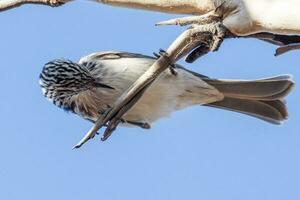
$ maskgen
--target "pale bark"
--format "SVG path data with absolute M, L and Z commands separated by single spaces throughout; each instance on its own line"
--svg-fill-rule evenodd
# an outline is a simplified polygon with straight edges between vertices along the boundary
M 185 14 L 203 14 L 208 12 L 214 9 L 214 1 L 216 0 L 95 0 L 97 1 L 104 4 L 109 4 L 109 5 L 125 7 L 130 8 L 142 9 L 146 10 L 164 12 L 168 13 Z
M 248 35 L 260 32 L 267 32 L 275 34 L 300 34 L 300 4 L 299 0 L 97 0 L 98 2 L 115 6 L 127 7 L 155 11 L 170 13 L 199 15 L 204 14 L 214 9 L 216 4 L 217 5 L 224 2 L 229 9 L 236 8 L 229 13 L 223 13 L 225 14 L 223 23 L 231 32 L 237 35 L 242 36 Z
M 231 32 L 239 36 L 243 36 L 261 32 L 267 32 L 275 34 L 284 34 L 288 35 L 293 34 L 300 34 L 300 5 L 299 0 L 91 0 L 101 3 L 109 5 L 117 6 L 140 9 L 170 13 L 200 15 L 207 13 L 215 8 L 215 6 L 223 2 L 228 9 L 229 10 L 224 10 L 224 16 L 223 23 Z M 0 0 L 0 11 L 16 7 L 25 4 L 41 4 L 45 5 L 56 6 L 69 1 L 70 0 Z
M 241 35 L 248 35 L 253 33 L 262 32 L 267 32 L 275 34 L 283 34 L 287 35 L 296 34 L 300 34 L 300 0 L 241 0 L 243 4 L 240 5 L 241 10 L 235 15 L 230 16 L 224 20 L 224 25 L 230 30 L 234 33 Z M 239 27 L 239 23 L 245 19 L 249 20 L 250 24 L 245 24 L 246 26 L 241 25 L 239 29 L 233 27 Z

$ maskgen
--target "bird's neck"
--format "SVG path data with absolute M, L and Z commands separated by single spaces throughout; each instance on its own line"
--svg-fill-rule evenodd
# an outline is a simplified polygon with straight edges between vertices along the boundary
M 257 32 L 270 32 L 276 34 L 300 34 L 300 0 L 243 0 L 246 8 L 253 22 L 253 30 Z

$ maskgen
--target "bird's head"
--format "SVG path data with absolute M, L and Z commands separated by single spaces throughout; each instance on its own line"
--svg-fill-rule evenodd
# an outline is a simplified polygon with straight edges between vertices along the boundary
M 40 80 L 39 80 L 44 96 L 54 103 L 56 105 L 65 109 L 69 110 L 70 108 L 71 98 L 79 93 L 92 87 L 95 85 L 96 81 L 91 75 L 86 67 L 70 61 L 68 60 L 53 60 L 53 61 L 46 63 L 40 75 Z

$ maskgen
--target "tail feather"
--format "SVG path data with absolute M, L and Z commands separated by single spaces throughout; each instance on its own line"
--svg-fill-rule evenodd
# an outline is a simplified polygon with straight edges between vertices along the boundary
M 286 108 L 283 102 L 279 100 L 275 101 L 268 102 L 266 101 L 250 100 L 242 99 L 236 99 L 228 97 L 225 97 L 224 100 L 206 105 L 207 106 L 224 109 L 241 113 L 254 117 L 258 118 L 267 122 L 274 124 L 280 124 L 283 120 L 287 119 L 288 115 Z
M 251 81 L 242 81 L 220 80 L 215 80 L 209 79 L 205 81 L 217 88 L 220 92 L 224 94 L 224 99 L 220 101 L 208 104 L 205 106 L 220 108 L 237 112 L 249 115 L 263 120 L 275 124 L 279 124 L 288 117 L 288 112 L 286 106 L 284 102 L 284 98 L 290 92 L 294 85 L 291 76 L 285 75 L 270 78 Z
M 286 75 L 270 78 L 251 81 L 247 81 L 233 80 L 235 81 L 227 80 L 210 80 L 207 82 L 215 87 L 227 97 L 242 99 L 263 100 L 276 100 L 281 98 L 285 96 L 289 93 L 293 86 L 293 82 L 291 81 L 291 77 Z

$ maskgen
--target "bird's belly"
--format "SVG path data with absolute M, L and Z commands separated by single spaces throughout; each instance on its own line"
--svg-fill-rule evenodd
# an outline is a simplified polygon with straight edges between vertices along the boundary
M 150 87 L 136 104 L 124 115 L 125 120 L 139 122 L 145 122 L 150 123 L 155 121 L 161 118 L 170 116 L 171 113 L 177 110 L 182 109 L 194 105 L 199 105 L 214 102 L 219 100 L 223 98 L 223 95 L 219 93 L 220 92 L 197 77 L 181 69 L 177 69 L 178 74 L 176 76 L 168 74 L 165 74 L 159 77 Z
M 166 85 L 162 85 L 160 84 L 159 86 L 155 84 L 147 90 L 143 96 L 141 98 L 124 116 L 125 120 L 139 122 L 145 122 L 150 123 L 155 121 L 161 118 L 169 116 L 175 110 L 177 102 L 177 92 L 169 91 L 174 89 L 172 88 L 167 89 Z

